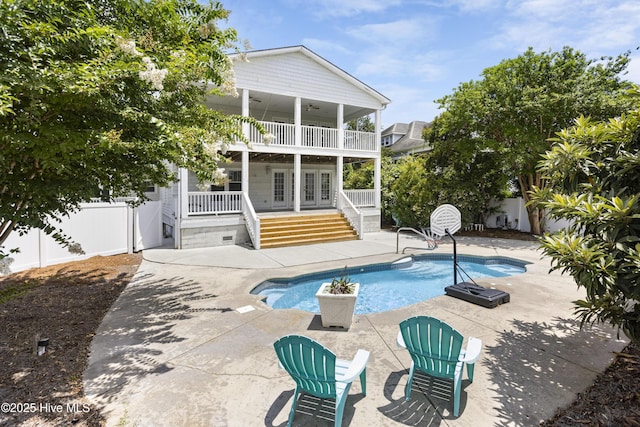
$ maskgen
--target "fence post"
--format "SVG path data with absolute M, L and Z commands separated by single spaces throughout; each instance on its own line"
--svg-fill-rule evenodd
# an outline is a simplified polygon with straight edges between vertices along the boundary
M 136 235 L 135 231 L 136 225 L 136 217 L 135 213 L 134 208 L 127 204 L 127 253 L 132 254 L 134 250 L 135 243 L 134 240 Z
M 38 263 L 39 267 L 44 267 L 48 265 L 46 246 L 46 235 L 42 229 L 38 229 L 38 246 L 39 244 Z

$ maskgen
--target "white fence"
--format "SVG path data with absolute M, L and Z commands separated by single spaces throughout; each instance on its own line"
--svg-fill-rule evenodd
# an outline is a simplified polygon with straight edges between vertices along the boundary
M 531 232 L 531 227 L 523 198 L 510 198 L 502 201 L 497 213 L 489 216 L 487 220 L 487 227 L 492 228 L 508 228 L 526 232 Z M 548 219 L 545 225 L 545 230 L 551 232 L 556 231 L 567 226 L 568 222 L 560 222 Z
M 81 210 L 63 219 L 57 226 L 75 242 L 79 244 L 84 254 L 71 253 L 68 249 L 61 246 L 52 238 L 39 229 L 33 229 L 23 236 L 13 232 L 3 244 L 5 252 L 17 247 L 19 252 L 9 256 L 13 260 L 8 266 L 11 272 L 89 258 L 98 255 L 112 255 L 131 252 L 162 245 L 161 202 L 148 202 L 134 209 L 123 202 L 116 203 L 89 203 L 81 205 Z

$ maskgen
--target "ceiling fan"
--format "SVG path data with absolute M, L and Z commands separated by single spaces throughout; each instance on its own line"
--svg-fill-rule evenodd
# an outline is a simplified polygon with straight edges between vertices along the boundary
M 308 104 L 305 109 L 307 112 L 313 110 L 317 110 L 321 108 L 312 104 Z

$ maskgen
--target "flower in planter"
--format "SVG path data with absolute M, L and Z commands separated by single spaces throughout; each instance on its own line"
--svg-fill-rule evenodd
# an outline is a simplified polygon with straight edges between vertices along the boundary
M 328 292 L 332 294 L 353 294 L 355 290 L 354 282 L 352 283 L 347 272 L 347 268 L 345 265 L 344 271 L 340 273 L 339 277 L 334 277 L 329 287 L 328 288 Z

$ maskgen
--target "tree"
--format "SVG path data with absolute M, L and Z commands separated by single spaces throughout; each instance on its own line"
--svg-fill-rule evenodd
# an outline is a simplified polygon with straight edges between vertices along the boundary
M 427 179 L 434 200 L 425 202 L 435 207 L 444 203 L 454 204 L 461 212 L 463 223 L 481 223 L 487 226 L 487 218 L 495 209 L 495 201 L 503 200 L 506 194 L 510 176 L 509 171 L 504 170 L 504 165 L 499 154 L 492 150 L 482 150 L 480 144 L 476 144 L 472 133 L 463 138 L 464 126 L 456 127 L 458 134 L 456 138 L 431 138 L 432 132 L 443 136 L 447 131 L 441 127 L 442 118 L 437 118 L 425 136 L 425 140 L 432 140 L 432 150 L 425 155 Z
M 573 119 L 582 114 L 598 120 L 617 115 L 629 107 L 622 96 L 629 83 L 619 78 L 629 62 L 628 53 L 612 58 L 603 58 L 599 61 L 590 60 L 578 51 L 565 47 L 562 51 L 535 53 L 531 48 L 517 58 L 505 60 L 498 64 L 483 71 L 481 80 L 461 84 L 453 93 L 437 101 L 445 111 L 440 117 L 440 132 L 432 135 L 434 140 L 449 141 L 465 141 L 476 146 L 476 151 L 492 151 L 498 154 L 506 170 L 510 170 L 516 176 L 526 202 L 533 187 L 543 188 L 546 184 L 543 177 L 535 168 L 541 154 L 549 149 L 549 138 L 562 129 L 571 125 Z M 540 234 L 543 230 L 543 213 L 534 204 L 528 204 L 528 215 L 534 234 Z
M 424 159 L 419 156 L 404 156 L 397 163 L 397 177 L 390 185 L 393 196 L 393 205 L 390 209 L 394 219 L 400 226 L 422 226 L 426 227 L 429 223 L 430 214 L 435 206 L 431 206 L 426 202 L 434 199 L 429 193 L 431 187 L 427 180 L 427 175 L 424 163 Z
M 566 220 L 571 224 L 566 229 L 544 236 L 540 243 L 544 253 L 552 258 L 553 269 L 571 274 L 579 287 L 586 289 L 586 299 L 576 301 L 576 313 L 582 321 L 608 323 L 623 330 L 628 337 L 636 343 L 640 343 L 640 109 L 635 109 L 617 118 L 599 122 L 583 117 L 576 120 L 574 126 L 558 133 L 551 150 L 546 153 L 539 164 L 539 172 L 549 184 L 544 188 L 535 188 L 532 194 L 532 202 L 546 210 L 552 218 Z M 640 90 L 636 85 L 630 94 L 636 105 L 640 105 Z
M 236 140 L 245 141 L 241 131 L 242 122 L 248 122 L 265 131 L 255 120 L 227 115 L 205 108 L 206 94 L 222 95 L 235 93 L 232 65 L 224 50 L 237 49 L 235 29 L 220 30 L 215 23 L 229 15 L 218 2 L 204 6 L 195 0 L 5 0 L 0 5 L 0 126 L 0 259 L 3 244 L 12 231 L 25 232 L 30 228 L 40 228 L 67 246 L 70 241 L 55 228 L 56 219 L 77 209 L 80 203 L 102 192 L 113 197 L 135 195 L 145 200 L 144 191 L 150 181 L 162 186 L 176 180 L 171 164 L 192 169 L 200 179 L 225 178 L 217 166 L 225 146 Z
M 343 184 L 344 189 L 374 189 L 374 160 L 368 160 L 360 163 L 353 163 L 345 164 L 343 168 L 344 183 Z
M 370 117 L 371 116 L 365 116 L 349 121 L 346 125 L 346 129 L 359 131 L 366 132 L 375 132 L 375 126 Z

